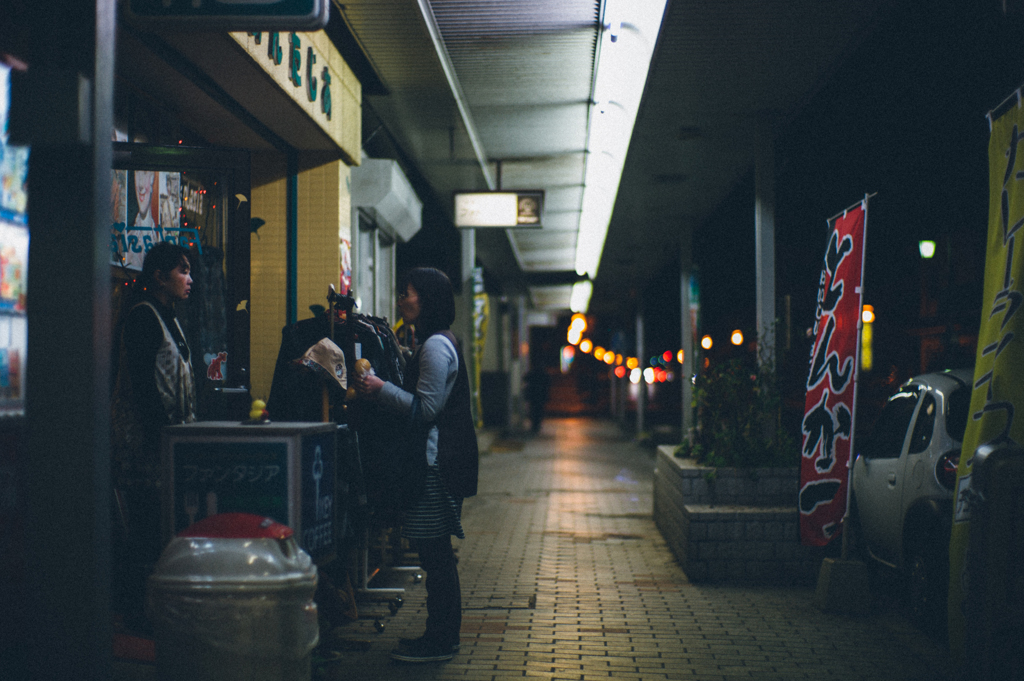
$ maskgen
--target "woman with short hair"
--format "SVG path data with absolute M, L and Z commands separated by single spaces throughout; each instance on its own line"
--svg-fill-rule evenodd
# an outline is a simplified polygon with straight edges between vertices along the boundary
M 478 453 L 476 435 L 470 408 L 470 390 L 464 357 L 450 328 L 455 316 L 454 293 L 448 276 L 434 268 L 416 268 L 403 278 L 397 302 L 405 323 L 414 325 L 419 346 L 408 364 L 404 385 L 400 387 L 370 374 L 354 376 L 358 394 L 373 399 L 407 422 L 407 427 L 425 435 L 412 446 L 424 448 L 425 477 L 421 492 L 404 515 L 403 534 L 417 551 L 426 574 L 427 618 L 425 634 L 415 639 L 402 639 L 390 657 L 401 662 L 449 661 L 458 649 L 461 623 L 461 591 L 451 536 L 465 537 L 460 518 L 463 498 L 477 494 Z

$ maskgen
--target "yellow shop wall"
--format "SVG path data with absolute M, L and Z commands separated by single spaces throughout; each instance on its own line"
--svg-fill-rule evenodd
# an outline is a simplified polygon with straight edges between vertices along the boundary
M 252 216 L 262 218 L 267 223 L 251 236 L 251 326 L 250 357 L 252 394 L 254 398 L 268 399 L 283 328 L 286 323 L 287 256 L 286 225 L 286 180 L 283 157 L 253 155 Z M 298 178 L 297 217 L 297 320 L 312 317 L 311 305 L 326 305 L 328 284 L 338 287 L 340 276 L 340 238 L 349 238 L 351 217 L 350 212 L 349 167 L 339 159 L 300 171 Z

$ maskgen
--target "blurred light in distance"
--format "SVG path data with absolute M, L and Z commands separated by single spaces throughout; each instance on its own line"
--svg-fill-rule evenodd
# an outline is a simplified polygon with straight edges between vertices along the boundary
M 918 242 L 920 256 L 924 259 L 929 259 L 934 256 L 936 248 L 935 242 L 931 240 L 922 240 Z
M 701 347 L 707 350 L 711 348 L 713 344 L 712 338 L 708 335 L 704 335 L 701 340 Z
M 657 369 L 655 372 L 655 377 L 658 382 L 665 382 L 667 379 L 667 373 L 665 369 Z
M 592 293 L 593 286 L 591 281 L 583 280 L 585 281 L 579 281 L 573 284 L 570 296 L 570 308 L 573 312 L 582 313 L 587 311 Z
M 595 346 L 593 352 L 594 357 L 599 360 L 603 361 L 603 358 L 606 351 L 602 346 Z
M 732 344 L 738 346 L 743 343 L 743 335 L 741 330 L 737 329 L 731 333 L 730 340 Z
M 606 364 L 610 365 L 614 364 L 615 358 L 615 353 L 611 351 L 606 351 L 604 355 L 603 360 Z
M 643 378 L 647 384 L 653 384 L 655 380 L 654 368 L 650 367 L 646 367 L 643 372 Z
M 685 353 L 683 349 L 681 349 L 677 352 L 676 356 L 677 362 L 681 364 L 683 363 L 685 357 Z
M 575 348 L 571 345 L 567 345 L 562 347 L 560 355 L 560 369 L 563 374 L 567 373 L 575 357 Z
M 589 354 L 593 348 L 592 342 L 588 339 L 582 339 L 579 345 L 581 351 Z
M 614 372 L 615 376 L 621 379 L 626 376 L 627 370 L 625 366 L 620 365 L 615 368 Z
M 873 323 L 875 318 L 873 306 L 864 304 L 862 312 L 862 320 L 860 358 L 860 368 L 866 371 L 870 371 L 873 367 Z
M 572 315 L 569 329 L 578 329 L 581 333 L 587 330 L 586 316 L 580 313 Z
M 672 352 L 667 350 L 662 355 L 664 362 L 671 362 L 672 360 Z
M 582 338 L 582 333 L 579 329 L 570 327 L 567 334 L 567 340 L 569 344 L 574 345 L 579 344 Z
M 623 356 L 620 354 L 616 354 L 615 357 L 615 362 L 618 366 L 619 365 L 623 364 Z
M 630 357 L 626 359 L 626 365 L 628 369 L 632 370 L 637 369 L 639 365 L 639 360 L 635 357 Z
M 632 384 L 638 384 L 641 379 L 641 372 L 639 368 L 635 368 L 630 371 L 629 379 Z

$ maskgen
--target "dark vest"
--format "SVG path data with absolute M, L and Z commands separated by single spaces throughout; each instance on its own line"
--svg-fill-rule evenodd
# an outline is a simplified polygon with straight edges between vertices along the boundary
M 448 330 L 436 332 L 446 337 L 456 349 L 458 360 L 458 371 L 455 383 L 444 407 L 433 423 L 438 429 L 438 466 L 447 489 L 452 496 L 461 498 L 473 496 L 477 493 L 479 458 L 477 439 L 471 411 L 471 396 L 467 368 L 461 348 L 453 334 Z M 419 375 L 419 352 L 417 352 L 407 366 L 404 389 L 414 394 Z M 420 451 L 425 451 L 425 445 Z

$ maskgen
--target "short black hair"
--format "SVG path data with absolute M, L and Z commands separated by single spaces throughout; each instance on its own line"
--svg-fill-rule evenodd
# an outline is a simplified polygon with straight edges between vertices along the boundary
M 190 253 L 188 249 L 169 241 L 160 241 L 147 252 L 144 259 L 140 282 L 144 286 L 148 288 L 156 285 L 155 272 L 161 271 L 167 274 L 180 265 L 190 263 Z
M 449 329 L 455 318 L 455 305 L 453 288 L 450 280 L 444 272 L 434 268 L 420 267 L 409 271 L 402 279 L 399 290 L 404 291 L 410 283 L 416 291 L 419 299 L 420 313 L 416 323 L 418 337 L 424 339 L 437 332 Z

